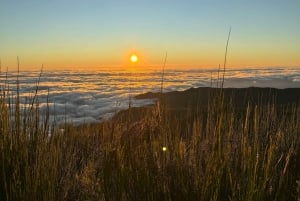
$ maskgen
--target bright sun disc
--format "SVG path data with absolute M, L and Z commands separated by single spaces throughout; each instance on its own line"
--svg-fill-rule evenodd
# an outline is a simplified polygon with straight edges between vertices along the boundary
M 136 63 L 138 61 L 138 57 L 134 54 L 132 56 L 131 54 L 130 60 L 132 63 Z

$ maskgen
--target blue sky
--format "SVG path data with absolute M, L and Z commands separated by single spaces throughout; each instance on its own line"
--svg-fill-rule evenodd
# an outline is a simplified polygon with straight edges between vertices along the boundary
M 127 57 L 132 51 L 140 55 L 140 66 L 160 65 L 166 51 L 168 52 L 168 65 L 183 67 L 212 67 L 222 63 L 227 34 L 231 25 L 232 29 L 229 53 L 229 64 L 234 67 L 253 66 L 295 66 L 300 65 L 300 22 L 300 1 L 281 1 L 277 0 L 245 1 L 230 0 L 226 1 L 205 1 L 153 0 L 149 1 L 141 0 L 80 1 L 60 0 L 45 1 L 47 0 L 9 1 L 0 0 L 0 25 L 1 29 L 0 38 L 0 57 L 3 65 L 11 67 L 16 66 L 16 57 L 19 56 L 24 68 L 31 68 L 40 67 L 42 63 L 49 67 L 72 67 L 126 66 Z

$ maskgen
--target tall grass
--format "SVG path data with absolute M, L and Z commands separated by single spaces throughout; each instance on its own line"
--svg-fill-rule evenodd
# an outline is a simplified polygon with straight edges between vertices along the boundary
M 176 118 L 163 104 L 143 111 L 143 117 L 138 119 L 117 118 L 96 125 L 88 124 L 78 126 L 62 125 L 63 130 L 56 128 L 51 129 L 51 135 L 48 135 L 49 126 L 47 114 L 43 122 L 40 117 L 37 93 L 33 96 L 31 104 L 26 108 L 21 108 L 18 94 L 12 94 L 7 83 L 1 87 L 0 109 L 0 198 L 7 201 L 26 200 L 122 200 L 126 201 L 143 200 L 248 200 L 299 200 L 300 162 L 300 111 L 299 104 L 280 108 L 271 103 L 267 105 L 249 105 L 241 110 L 236 110 L 232 103 L 220 102 L 219 94 L 211 95 L 210 104 L 205 113 L 192 113 L 193 106 L 183 114 L 186 118 Z M 162 151 L 163 146 L 167 146 L 167 151 Z

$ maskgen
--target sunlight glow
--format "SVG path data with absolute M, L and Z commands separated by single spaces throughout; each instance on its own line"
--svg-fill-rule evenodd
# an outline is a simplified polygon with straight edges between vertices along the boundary
M 132 63 L 136 63 L 138 60 L 138 59 L 137 55 L 134 54 L 130 56 L 130 60 Z

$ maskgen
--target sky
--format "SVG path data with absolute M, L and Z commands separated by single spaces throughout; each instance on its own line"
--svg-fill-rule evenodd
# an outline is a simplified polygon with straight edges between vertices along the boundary
M 16 67 L 19 56 L 21 69 L 39 69 L 43 64 L 45 69 L 59 69 L 124 68 L 132 66 L 129 61 L 130 54 L 134 53 L 138 55 L 140 62 L 133 64 L 141 68 L 162 66 L 167 52 L 166 66 L 177 68 L 213 68 L 224 64 L 224 54 L 229 28 L 232 27 L 228 50 L 227 66 L 232 68 L 284 66 L 291 67 L 300 66 L 300 0 L 294 0 L 205 0 L 84 0 L 0 0 L 0 56 L 2 69 L 6 68 L 11 69 Z

